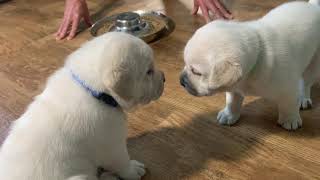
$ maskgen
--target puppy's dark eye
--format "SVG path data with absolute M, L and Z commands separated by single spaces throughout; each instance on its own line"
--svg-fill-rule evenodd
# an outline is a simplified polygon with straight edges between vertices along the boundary
M 202 76 L 202 74 L 196 70 L 192 67 L 191 66 L 191 71 L 193 74 L 198 76 Z
M 154 71 L 153 69 L 149 69 L 147 72 L 147 75 L 151 75 L 155 72 Z

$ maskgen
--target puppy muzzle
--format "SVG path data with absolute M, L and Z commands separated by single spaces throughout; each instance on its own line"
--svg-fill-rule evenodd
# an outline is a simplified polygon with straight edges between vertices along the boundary
M 185 75 L 183 73 L 180 77 L 180 85 L 184 87 L 185 89 L 187 82 L 187 80 Z
M 189 82 L 188 78 L 186 74 L 187 73 L 182 73 L 180 77 L 180 82 L 181 86 L 183 86 L 190 94 L 194 96 L 198 96 L 198 93 L 197 92 L 192 86 Z

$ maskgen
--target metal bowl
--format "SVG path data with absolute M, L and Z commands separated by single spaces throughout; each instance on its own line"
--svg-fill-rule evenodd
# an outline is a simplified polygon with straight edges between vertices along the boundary
M 169 35 L 175 29 L 175 24 L 172 19 L 159 12 L 153 11 L 148 12 L 142 11 L 135 11 L 133 12 L 126 12 L 118 14 L 103 18 L 99 20 L 92 26 L 90 31 L 92 36 L 98 36 L 107 32 L 125 32 L 131 34 L 140 38 L 144 40 L 145 42 L 150 43 L 158 40 Z

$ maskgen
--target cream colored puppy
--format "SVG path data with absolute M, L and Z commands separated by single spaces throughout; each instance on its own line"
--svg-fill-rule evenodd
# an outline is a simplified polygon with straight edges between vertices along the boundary
M 222 91 L 226 91 L 226 106 L 223 110 L 219 112 L 217 119 L 220 124 L 231 125 L 237 122 L 240 116 L 241 105 L 245 95 L 252 95 L 261 96 L 277 103 L 279 112 L 278 123 L 284 128 L 288 130 L 295 130 L 303 124 L 299 114 L 299 108 L 305 109 L 311 107 L 310 89 L 316 80 L 320 78 L 320 12 L 319 1 L 313 0 L 310 2 L 292 2 L 284 4 L 274 9 L 260 19 L 253 21 L 244 22 L 224 21 L 216 21 L 206 25 L 196 31 L 196 32 L 186 45 L 184 53 L 185 67 L 180 78 L 180 82 L 188 92 L 196 96 L 208 96 Z
M 49 78 L 46 88 L 32 103 L 24 114 L 13 123 L 12 130 L 1 148 L 0 157 L 0 180 L 105 180 L 113 177 L 105 174 L 97 178 L 97 168 L 101 166 L 108 171 L 112 172 L 123 179 L 137 180 L 145 174 L 144 165 L 134 160 L 130 160 L 126 146 L 127 130 L 127 122 L 125 112 L 141 104 L 145 104 L 160 97 L 164 87 L 164 74 L 155 68 L 153 62 L 153 53 L 150 47 L 140 39 L 124 33 L 108 33 L 89 42 L 69 56 L 65 65 Z

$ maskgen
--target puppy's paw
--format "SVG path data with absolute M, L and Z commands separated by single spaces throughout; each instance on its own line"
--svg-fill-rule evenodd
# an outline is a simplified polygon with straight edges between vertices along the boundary
M 110 173 L 104 173 L 100 176 L 99 180 L 119 180 L 121 179 L 117 177 L 117 176 Z
M 300 101 L 300 110 L 305 110 L 313 108 L 312 107 L 312 100 L 309 98 L 301 98 Z
M 131 160 L 130 162 L 130 166 L 129 167 L 126 171 L 121 174 L 119 174 L 120 177 L 125 180 L 140 180 L 142 176 L 146 173 L 145 169 L 144 164 L 141 163 L 135 160 Z
M 219 112 L 217 118 L 218 123 L 221 125 L 232 125 L 236 123 L 240 117 L 240 113 L 234 113 L 230 112 L 227 108 L 225 108 Z
M 297 117 L 285 119 L 280 119 L 278 120 L 278 124 L 280 125 L 285 129 L 291 131 L 291 130 L 295 130 L 301 127 L 302 125 L 302 121 L 300 117 L 300 116 Z

